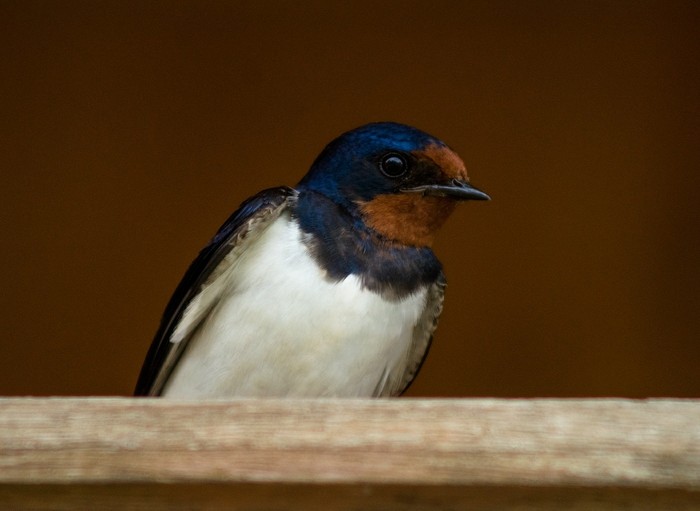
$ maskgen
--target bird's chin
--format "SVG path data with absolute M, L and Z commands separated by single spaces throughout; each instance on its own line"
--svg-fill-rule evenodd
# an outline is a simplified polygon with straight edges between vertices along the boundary
M 444 195 L 435 196 L 418 193 L 380 195 L 359 206 L 366 225 L 386 238 L 395 241 L 404 245 L 422 247 L 431 245 L 435 234 L 453 211 L 456 206 L 457 202 L 454 198 Z

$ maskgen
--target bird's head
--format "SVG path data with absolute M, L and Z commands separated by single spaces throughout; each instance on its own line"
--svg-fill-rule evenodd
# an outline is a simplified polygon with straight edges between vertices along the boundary
M 466 169 L 460 157 L 442 141 L 420 130 L 397 123 L 383 122 L 369 124 L 345 133 L 330 143 L 318 157 L 297 187 L 323 194 L 361 219 L 370 228 L 387 238 L 406 245 L 417 246 L 429 246 L 435 233 L 452 212 L 459 200 L 489 200 L 488 195 L 469 185 Z

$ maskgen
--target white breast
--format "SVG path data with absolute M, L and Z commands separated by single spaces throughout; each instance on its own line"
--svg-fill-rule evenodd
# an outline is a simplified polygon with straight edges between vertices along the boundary
M 377 294 L 362 289 L 358 277 L 352 275 L 339 282 L 328 281 L 301 241 L 301 233 L 288 214 L 281 214 L 219 277 L 208 293 L 218 297 L 214 306 L 194 333 L 185 352 L 166 385 L 163 396 L 180 398 L 251 396 L 263 397 L 284 396 L 304 397 L 385 395 L 397 391 L 390 387 L 403 373 L 415 328 L 426 305 L 427 292 L 424 288 L 400 301 L 387 301 Z

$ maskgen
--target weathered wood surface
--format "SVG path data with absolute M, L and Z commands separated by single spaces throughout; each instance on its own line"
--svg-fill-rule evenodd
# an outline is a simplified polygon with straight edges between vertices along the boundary
M 152 399 L 108 398 L 0 398 L 0 509 L 261 509 L 484 509 L 525 510 L 700 509 L 700 400 L 416 400 L 245 400 L 192 403 Z

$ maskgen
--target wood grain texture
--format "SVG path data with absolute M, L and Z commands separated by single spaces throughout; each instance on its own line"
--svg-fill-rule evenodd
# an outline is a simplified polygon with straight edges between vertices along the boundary
M 700 509 L 700 400 L 412 400 L 243 400 L 194 403 L 152 399 L 108 398 L 0 398 L 0 502 L 2 509 L 89 509 L 99 502 L 99 509 L 308 509 L 316 502 L 328 509 L 558 509 L 565 504 L 568 509 Z

